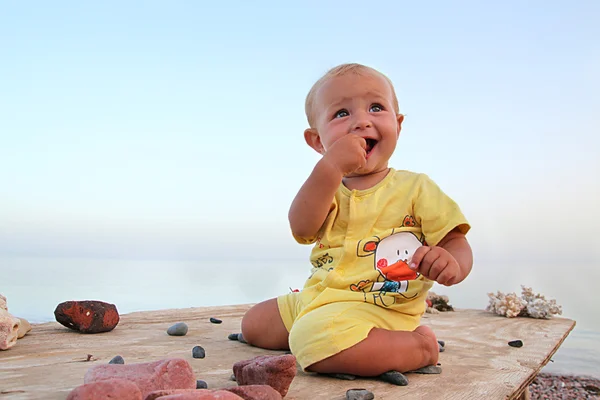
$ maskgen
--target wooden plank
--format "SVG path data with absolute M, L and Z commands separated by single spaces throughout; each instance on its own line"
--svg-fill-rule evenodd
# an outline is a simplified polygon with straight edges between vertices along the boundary
M 237 361 L 264 354 L 282 354 L 278 352 L 254 348 L 227 338 L 228 334 L 240 331 L 241 318 L 250 305 L 228 306 L 140 312 L 122 315 L 119 325 L 111 332 L 93 335 L 80 334 L 69 330 L 55 322 L 33 325 L 32 331 L 9 350 L 0 352 L 0 399 L 64 399 L 70 390 L 83 383 L 83 375 L 91 366 L 108 362 L 116 354 L 122 355 L 127 364 L 154 361 L 169 357 L 180 357 L 189 361 L 198 379 L 204 379 L 212 389 L 237 385 L 230 379 L 233 364 Z M 365 388 L 375 393 L 377 399 L 418 398 L 453 399 L 478 398 L 501 399 L 516 399 L 555 352 L 575 325 L 574 321 L 563 318 L 540 320 L 525 318 L 508 319 L 479 310 L 458 310 L 454 312 L 424 315 L 423 323 L 433 328 L 439 339 L 446 340 L 446 351 L 439 355 L 443 370 L 442 375 L 426 375 L 408 374 L 409 386 L 399 387 L 369 379 L 342 381 L 314 374 L 299 372 L 292 385 L 286 399 L 344 399 L 346 390 L 353 388 Z M 178 321 L 187 322 L 189 329 L 188 335 L 181 337 L 167 336 L 166 328 Z M 206 348 L 207 357 L 203 359 L 192 359 L 191 350 L 196 344 Z M 519 338 L 525 343 L 522 348 L 509 347 L 506 342 Z M 223 324 L 211 324 L 208 319 L 212 316 L 222 318 Z M 90 361 L 86 361 L 88 353 L 95 357 Z

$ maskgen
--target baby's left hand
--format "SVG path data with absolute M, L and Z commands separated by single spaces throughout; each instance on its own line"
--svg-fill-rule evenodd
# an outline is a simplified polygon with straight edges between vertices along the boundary
M 441 247 L 433 246 L 420 246 L 415 252 L 409 266 L 410 268 L 419 272 L 427 278 L 435 281 L 442 285 L 451 286 L 460 280 L 461 269 L 457 261 L 448 251 Z

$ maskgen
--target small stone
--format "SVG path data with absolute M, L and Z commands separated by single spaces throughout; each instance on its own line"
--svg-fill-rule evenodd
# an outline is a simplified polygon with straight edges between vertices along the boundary
M 373 393 L 368 390 L 364 389 L 351 389 L 346 392 L 346 399 L 349 400 L 372 400 L 375 398 Z
M 515 340 L 508 342 L 508 344 L 509 346 L 519 348 L 523 346 L 523 344 L 522 340 Z
M 125 364 L 125 362 L 122 356 L 118 355 L 114 357 L 109 361 L 109 364 Z
M 445 351 L 445 342 L 441 340 L 438 340 L 438 345 L 439 351 L 440 353 Z
M 235 373 L 234 375 L 233 373 L 230 377 L 230 380 L 235 381 L 236 381 Z
M 237 340 L 242 343 L 247 344 L 247 342 L 244 338 L 241 332 L 240 334 L 239 332 Z
M 228 335 L 228 339 L 230 340 L 237 341 L 240 334 L 238 333 L 232 333 Z
M 222 322 L 222 320 L 212 317 L 210 319 L 211 324 L 212 323 L 217 324 L 221 324 Z
M 208 384 L 205 381 L 201 380 L 197 380 L 196 383 L 196 389 L 206 389 L 208 388 Z
M 172 336 L 182 336 L 186 335 L 188 331 L 188 325 L 182 322 L 180 322 L 175 324 L 168 328 L 167 333 Z
M 407 386 L 408 384 L 408 379 L 401 373 L 397 371 L 389 371 L 380 375 L 379 374 L 379 379 L 392 384 L 400 386 Z
M 201 358 L 199 359 L 205 358 L 205 349 L 201 346 L 195 346 L 192 350 L 192 354 L 193 358 Z
M 442 368 L 438 366 L 430 365 L 409 372 L 421 374 L 441 374 L 442 370 Z
M 91 334 L 106 332 L 113 330 L 117 325 L 120 318 L 116 305 L 100 301 L 86 300 L 84 301 L 68 301 L 60 303 L 56 308 L 54 312 L 56 321 L 68 328 L 82 333 Z
M 333 378 L 344 380 L 355 380 L 356 378 L 356 376 L 354 375 L 342 373 L 331 373 L 327 375 Z

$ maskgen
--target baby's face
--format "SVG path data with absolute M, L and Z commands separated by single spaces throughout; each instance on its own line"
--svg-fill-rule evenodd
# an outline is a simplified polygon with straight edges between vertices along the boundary
M 383 77 L 373 74 L 356 75 L 350 74 L 342 76 L 331 78 L 321 86 L 316 95 L 314 106 L 316 128 L 325 151 L 336 141 L 347 134 L 357 134 L 366 139 L 368 156 L 367 165 L 361 172 L 366 173 L 374 172 L 386 168 L 389 159 L 394 152 L 399 135 L 402 117 L 395 112 L 391 87 Z

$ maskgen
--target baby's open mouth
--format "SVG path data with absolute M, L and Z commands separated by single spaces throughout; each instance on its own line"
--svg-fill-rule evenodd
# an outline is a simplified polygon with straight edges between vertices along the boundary
M 377 144 L 377 140 L 369 138 L 366 139 L 366 152 L 368 157 L 376 145 Z

